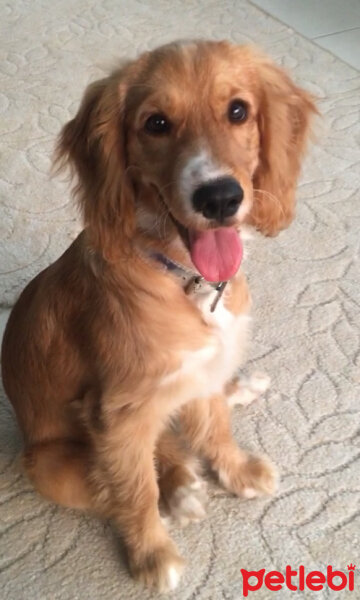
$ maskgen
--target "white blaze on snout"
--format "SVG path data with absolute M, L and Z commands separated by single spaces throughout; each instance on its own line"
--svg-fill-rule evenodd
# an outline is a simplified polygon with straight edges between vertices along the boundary
M 210 181 L 231 175 L 230 169 L 220 165 L 218 165 L 206 150 L 201 150 L 200 152 L 190 157 L 184 166 L 180 174 L 179 183 L 179 187 L 180 195 L 188 209 L 192 211 L 192 206 L 191 199 L 194 192 L 198 187 L 209 182 Z

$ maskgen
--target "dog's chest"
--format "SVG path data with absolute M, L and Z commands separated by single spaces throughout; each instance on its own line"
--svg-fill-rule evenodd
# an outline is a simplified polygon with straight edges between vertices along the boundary
M 217 291 L 211 290 L 193 294 L 190 299 L 197 307 L 201 314 L 201 318 L 209 325 L 209 338 L 207 343 L 200 349 L 193 351 L 183 351 L 181 358 L 180 367 L 174 372 L 164 377 L 160 385 L 165 386 L 170 386 L 172 395 L 176 395 L 181 403 L 194 398 L 206 397 L 222 392 L 225 384 L 230 380 L 241 363 L 246 344 L 247 332 L 249 324 L 249 317 L 246 311 L 236 315 L 228 309 L 226 301 L 226 294 L 222 295 L 217 302 L 215 310 L 212 311 Z

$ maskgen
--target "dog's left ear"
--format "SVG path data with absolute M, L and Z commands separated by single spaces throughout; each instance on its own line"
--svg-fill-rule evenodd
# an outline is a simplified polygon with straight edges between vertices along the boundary
M 309 93 L 295 85 L 286 72 L 268 59 L 264 58 L 258 61 L 258 71 L 260 83 L 260 104 L 258 118 L 258 123 L 260 138 L 260 149 L 259 164 L 254 177 L 254 203 L 249 218 L 250 223 L 266 235 L 275 235 L 290 224 L 294 216 L 295 208 L 295 189 L 307 140 L 310 130 L 311 117 L 318 112 L 312 97 Z

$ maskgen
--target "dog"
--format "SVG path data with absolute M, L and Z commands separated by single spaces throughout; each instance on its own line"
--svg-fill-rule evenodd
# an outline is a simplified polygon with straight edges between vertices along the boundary
M 271 237 L 288 226 L 294 217 L 296 184 L 313 116 L 317 111 L 311 94 L 296 86 L 286 72 L 255 48 L 223 42 L 192 41 L 172 43 L 141 55 L 87 88 L 77 115 L 61 130 L 56 157 L 58 169 L 70 165 L 76 180 L 75 192 L 84 222 L 83 231 L 61 257 L 29 283 L 14 306 L 5 331 L 2 349 L 2 380 L 24 436 L 24 466 L 38 493 L 61 505 L 92 511 L 113 520 L 125 543 L 132 575 L 149 587 L 164 591 L 177 587 L 184 564 L 159 512 L 159 501 L 180 522 L 203 517 L 202 485 L 195 457 L 205 458 L 223 486 L 232 493 L 248 498 L 275 490 L 276 470 L 266 458 L 254 456 L 239 448 L 230 431 L 230 404 L 249 400 L 249 392 L 235 376 L 244 356 L 249 320 L 250 296 L 242 266 L 244 231 L 250 226 Z M 258 381 L 250 394 L 260 392 L 264 382 Z

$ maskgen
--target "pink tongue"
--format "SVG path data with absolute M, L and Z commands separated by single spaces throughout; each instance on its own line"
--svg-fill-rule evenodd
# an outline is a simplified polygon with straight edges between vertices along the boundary
M 243 252 L 242 244 L 239 235 L 235 229 L 230 227 L 213 230 L 190 232 L 190 252 L 193 263 L 200 273 L 207 281 L 214 282 L 226 281 L 232 277 L 237 271 L 241 263 Z

